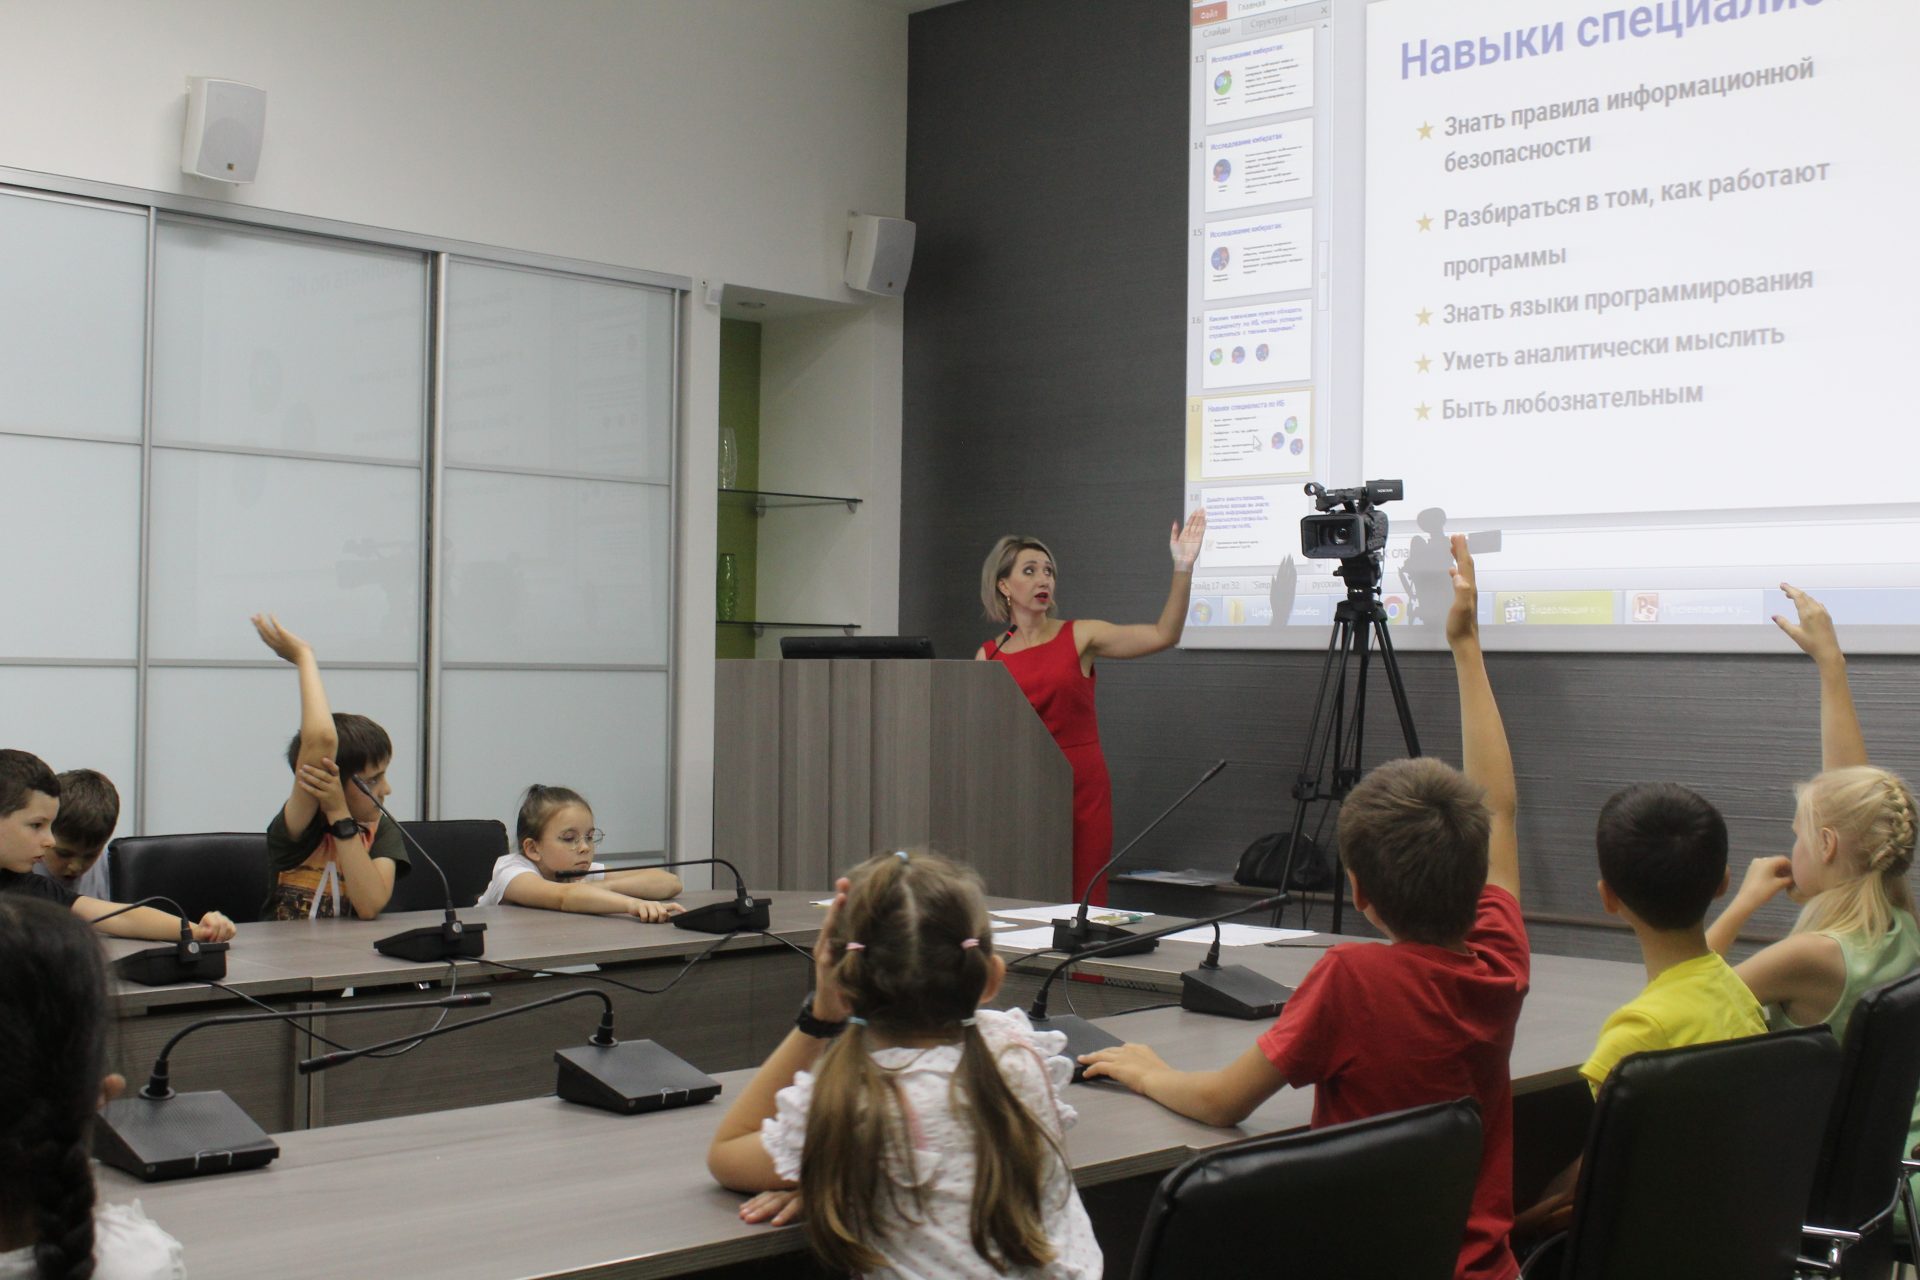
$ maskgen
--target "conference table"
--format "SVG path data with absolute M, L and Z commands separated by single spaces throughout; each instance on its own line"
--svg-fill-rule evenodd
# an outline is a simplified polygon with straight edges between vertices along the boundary
M 813 893 L 773 893 L 771 936 L 739 936 L 693 967 L 664 998 L 615 990 L 621 1039 L 654 1038 L 722 1082 L 715 1103 L 626 1117 L 554 1099 L 552 1049 L 583 1042 L 598 1020 L 599 1002 L 577 1001 L 424 1043 L 407 1057 L 294 1079 L 330 1083 L 291 1124 L 274 1124 L 247 1106 L 282 1148 L 277 1160 L 260 1170 L 152 1185 L 100 1168 L 103 1200 L 136 1199 L 182 1242 L 195 1280 L 264 1273 L 290 1277 L 383 1274 L 466 1277 L 727 1275 L 805 1249 L 800 1230 L 745 1226 L 736 1216 L 741 1197 L 716 1187 L 705 1171 L 704 1153 L 723 1109 L 786 1030 L 812 976 L 803 955 L 822 917 Z M 371 940 L 440 914 L 361 921 L 242 925 L 226 985 L 280 1008 L 442 993 L 455 977 L 447 965 L 392 961 L 371 952 Z M 1081 1114 L 1066 1151 L 1083 1191 L 1150 1181 L 1203 1149 L 1247 1136 L 1306 1125 L 1312 1092 L 1283 1090 L 1235 1129 L 1190 1122 L 1112 1084 L 1073 1084 L 1067 1098 Z M 1124 1039 L 1150 1043 L 1177 1067 L 1217 1066 L 1247 1049 L 1263 1024 L 1189 1013 L 1176 1007 L 1180 972 L 1199 963 L 1203 945 L 1168 941 L 1151 953 L 1076 965 L 1089 980 L 1054 985 L 1052 1012 L 1073 1008 Z M 1538 955 L 1512 1058 L 1517 1112 L 1528 1094 L 1565 1097 L 1605 1015 L 1639 991 L 1645 975 L 1638 965 Z M 718 939 L 682 930 L 505 907 L 461 912 L 463 920 L 488 922 L 487 959 L 527 968 L 598 966 L 600 973 L 654 987 Z M 174 1057 L 175 1088 L 227 1087 L 214 1078 L 253 1071 L 277 1081 L 310 1051 L 304 1035 L 276 1022 L 198 1032 Z M 191 1019 L 246 1007 L 224 992 L 187 988 L 121 988 L 116 994 L 123 1047 Z M 538 979 L 465 961 L 457 966 L 460 989 L 496 989 L 496 1009 L 592 980 L 579 973 Z M 1332 939 L 1322 935 L 1277 946 L 1232 947 L 1224 957 L 1287 983 L 1297 982 Z M 427 1012 L 331 1019 L 328 1034 L 357 1045 L 430 1025 Z M 1054 960 L 1005 948 L 1016 970 L 999 1005 L 1023 1004 Z M 256 1047 L 236 1047 L 231 1036 L 272 1028 Z M 726 899 L 727 893 L 688 893 L 689 905 Z M 455 1010 L 450 1021 L 493 1011 Z

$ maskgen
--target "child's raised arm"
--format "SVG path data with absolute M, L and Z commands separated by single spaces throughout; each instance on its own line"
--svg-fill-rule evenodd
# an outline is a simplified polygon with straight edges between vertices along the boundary
M 297 667 L 301 699 L 300 743 L 293 787 L 282 810 L 289 835 L 296 838 L 307 829 L 320 807 L 311 789 L 300 785 L 300 767 L 317 765 L 336 754 L 339 741 L 313 649 L 303 639 L 283 628 L 272 614 L 260 614 L 250 619 L 264 643 L 277 655 Z
M 1820 675 L 1822 770 L 1868 764 L 1868 756 L 1847 677 L 1846 661 L 1828 611 L 1819 601 L 1785 582 L 1780 587 L 1796 607 L 1797 622 L 1790 622 L 1778 614 L 1772 619 L 1815 662 Z
M 1488 882 L 1503 887 L 1519 899 L 1520 885 L 1516 819 L 1517 791 L 1511 757 L 1503 722 L 1488 679 L 1478 634 L 1475 568 L 1463 534 L 1451 537 L 1454 598 L 1446 623 L 1446 636 L 1454 657 L 1461 708 L 1463 773 L 1484 788 L 1491 815 Z

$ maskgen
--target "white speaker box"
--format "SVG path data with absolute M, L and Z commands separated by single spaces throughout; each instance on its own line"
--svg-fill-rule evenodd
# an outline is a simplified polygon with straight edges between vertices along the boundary
M 250 183 L 256 178 L 264 132 L 266 91 L 235 81 L 206 77 L 189 77 L 181 166 L 183 173 L 230 183 Z
M 845 278 L 847 284 L 856 290 L 886 296 L 898 296 L 904 293 L 912 259 L 916 225 L 910 221 L 855 213 L 849 217 L 849 244 Z

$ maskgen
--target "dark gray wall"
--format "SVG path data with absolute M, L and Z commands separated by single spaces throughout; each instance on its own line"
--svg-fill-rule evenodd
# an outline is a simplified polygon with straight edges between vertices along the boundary
M 1018 530 L 1046 539 L 1060 560 L 1062 609 L 1069 615 L 1144 622 L 1156 615 L 1167 590 L 1166 530 L 1182 499 L 1187 6 L 1179 0 L 963 0 L 911 18 L 907 216 L 918 225 L 913 281 L 906 297 L 901 631 L 933 635 L 939 653 L 961 657 L 992 634 L 977 605 L 979 563 L 995 536 Z M 1666 778 L 1697 787 L 1728 814 L 1738 878 L 1747 857 L 1790 849 L 1791 783 L 1818 768 L 1816 676 L 1783 637 L 1781 657 L 1493 655 L 1489 663 L 1520 773 L 1525 900 L 1539 949 L 1598 955 L 1634 955 L 1631 938 L 1608 930 L 1593 889 L 1592 823 L 1601 800 L 1628 781 Z M 1124 842 L 1220 756 L 1236 762 L 1134 853 L 1140 866 L 1230 868 L 1249 839 L 1287 823 L 1320 653 L 1176 653 L 1100 667 L 1099 716 L 1115 787 L 1115 836 Z M 1920 709 L 1920 668 L 1911 657 L 1855 659 L 1852 676 L 1875 759 L 1914 777 L 1920 753 L 1907 729 Z M 1458 760 L 1458 717 L 1445 656 L 1409 653 L 1403 663 L 1424 750 Z M 1367 737 L 1379 759 L 1398 741 L 1381 681 Z M 1785 930 L 1789 908 L 1758 917 L 1756 932 Z

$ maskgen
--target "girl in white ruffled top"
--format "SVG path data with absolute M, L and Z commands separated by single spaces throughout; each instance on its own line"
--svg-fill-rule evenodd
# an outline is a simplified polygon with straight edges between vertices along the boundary
M 185 1275 L 179 1243 L 143 1215 L 138 1204 L 97 1206 L 89 1150 L 90 1127 L 100 1098 L 117 1096 L 125 1084 L 119 1075 L 105 1075 L 105 968 L 99 942 L 82 919 L 48 902 L 7 894 L 0 901 L 0 1077 L 0 1280 L 181 1280 Z
M 974 873 L 931 854 L 875 857 L 840 880 L 814 950 L 815 990 L 797 1023 L 724 1117 L 710 1150 L 709 1167 L 722 1186 L 755 1194 L 740 1209 L 745 1221 L 781 1224 L 804 1216 L 810 1242 L 828 1268 L 876 1277 L 1043 1277 L 1047 1280 L 1095 1280 L 1103 1260 L 1062 1150 L 1065 1129 L 1077 1118 L 1061 1094 L 1072 1074 L 1060 1033 L 1034 1031 L 1023 1014 L 981 1009 L 999 990 L 1006 964 L 992 952 L 991 924 Z

